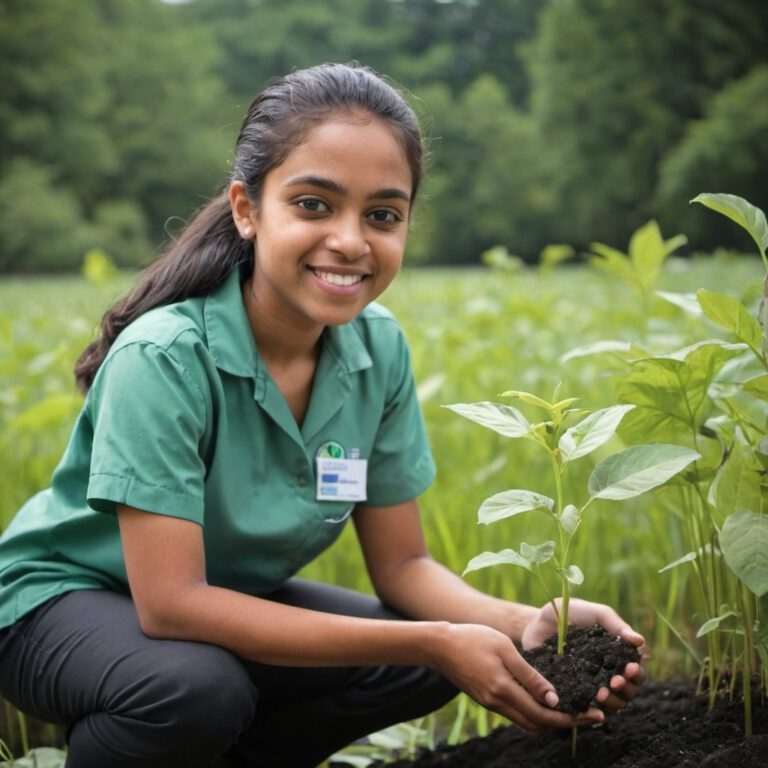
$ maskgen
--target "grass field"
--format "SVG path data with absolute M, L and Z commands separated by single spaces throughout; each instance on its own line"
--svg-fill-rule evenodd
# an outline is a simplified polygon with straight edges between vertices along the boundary
M 476 509 L 489 495 L 510 488 L 532 488 L 547 493 L 547 469 L 544 459 L 522 441 L 511 442 L 440 407 L 444 404 L 498 399 L 498 393 L 511 389 L 526 390 L 548 399 L 560 381 L 562 397 L 578 397 L 585 408 L 595 409 L 615 404 L 617 383 L 627 369 L 607 354 L 561 360 L 572 349 L 606 339 L 630 341 L 658 354 L 723 333 L 658 295 L 645 303 L 629 286 L 586 265 L 549 270 L 527 269 L 516 271 L 406 269 L 381 300 L 397 314 L 410 340 L 414 369 L 438 469 L 438 480 L 422 499 L 423 521 L 434 557 L 460 573 L 477 553 L 553 537 L 550 520 L 531 512 L 489 527 L 476 525 Z M 80 403 L 71 373 L 75 359 L 90 338 L 103 310 L 133 279 L 123 275 L 112 282 L 95 286 L 80 278 L 2 279 L 0 292 L 0 531 L 27 497 L 46 485 L 63 448 Z M 692 672 L 696 665 L 680 639 L 695 645 L 696 609 L 683 568 L 660 574 L 659 569 L 683 554 L 681 537 L 683 499 L 673 488 L 632 502 L 599 502 L 590 509 L 573 558 L 585 573 L 585 583 L 575 594 L 614 605 L 649 639 L 653 652 L 651 672 L 660 676 Z M 756 307 L 762 270 L 758 259 L 721 254 L 716 257 L 668 260 L 657 287 L 663 291 L 688 294 L 701 287 L 727 292 Z M 352 531 L 348 529 L 335 546 L 304 571 L 305 575 L 364 589 L 369 589 Z M 501 597 L 540 604 L 546 597 L 524 570 L 506 566 L 469 573 L 470 582 Z M 582 487 L 591 467 L 589 458 L 569 479 Z

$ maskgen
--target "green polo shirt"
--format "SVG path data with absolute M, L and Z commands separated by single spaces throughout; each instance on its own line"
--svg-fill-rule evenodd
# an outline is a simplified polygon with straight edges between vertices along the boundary
M 0 539 L 0 629 L 52 597 L 76 589 L 109 589 L 127 593 L 128 587 L 115 510 L 118 503 L 195 522 L 203 527 L 208 583 L 257 595 L 277 587 L 337 539 L 355 502 L 317 501 L 316 456 L 328 452 L 367 459 L 367 506 L 393 505 L 416 497 L 433 482 L 435 470 L 415 392 L 408 349 L 401 330 L 390 313 L 373 303 L 349 324 L 326 329 L 307 414 L 300 428 L 261 360 L 242 303 L 239 276 L 235 270 L 213 294 L 158 308 L 141 316 L 121 333 L 95 378 L 50 487 L 33 497 L 18 513 Z

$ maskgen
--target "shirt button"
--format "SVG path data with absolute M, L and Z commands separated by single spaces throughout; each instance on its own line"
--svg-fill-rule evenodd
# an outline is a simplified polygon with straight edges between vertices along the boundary
M 297 479 L 298 485 L 302 487 L 307 485 L 307 479 L 305 475 L 299 475 Z

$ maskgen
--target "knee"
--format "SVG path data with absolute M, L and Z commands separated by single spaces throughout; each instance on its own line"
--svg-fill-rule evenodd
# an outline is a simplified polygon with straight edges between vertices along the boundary
M 242 665 L 233 656 L 222 650 L 213 664 L 210 653 L 196 663 L 188 661 L 174 666 L 171 673 L 176 681 L 176 693 L 180 724 L 185 733 L 193 735 L 191 740 L 200 744 L 205 741 L 219 742 L 223 740 L 233 743 L 254 717 L 257 695 L 256 690 Z
M 124 698 L 111 713 L 116 714 L 129 714 L 134 723 L 141 722 L 156 735 L 162 737 L 157 741 L 165 745 L 175 744 L 198 759 L 204 754 L 216 755 L 236 742 L 241 734 L 251 722 L 255 712 L 257 692 L 241 663 L 234 656 L 220 648 L 194 643 L 175 644 L 174 653 L 151 675 L 151 679 L 136 680 L 131 688 L 142 688 L 134 696 L 130 690 L 123 690 Z

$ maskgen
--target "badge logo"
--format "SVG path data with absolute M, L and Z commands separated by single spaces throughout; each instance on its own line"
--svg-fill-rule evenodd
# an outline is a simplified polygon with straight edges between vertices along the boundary
M 316 454 L 316 458 L 323 458 L 342 459 L 346 457 L 346 453 L 345 450 L 341 444 L 335 441 L 325 441 L 319 448 Z

